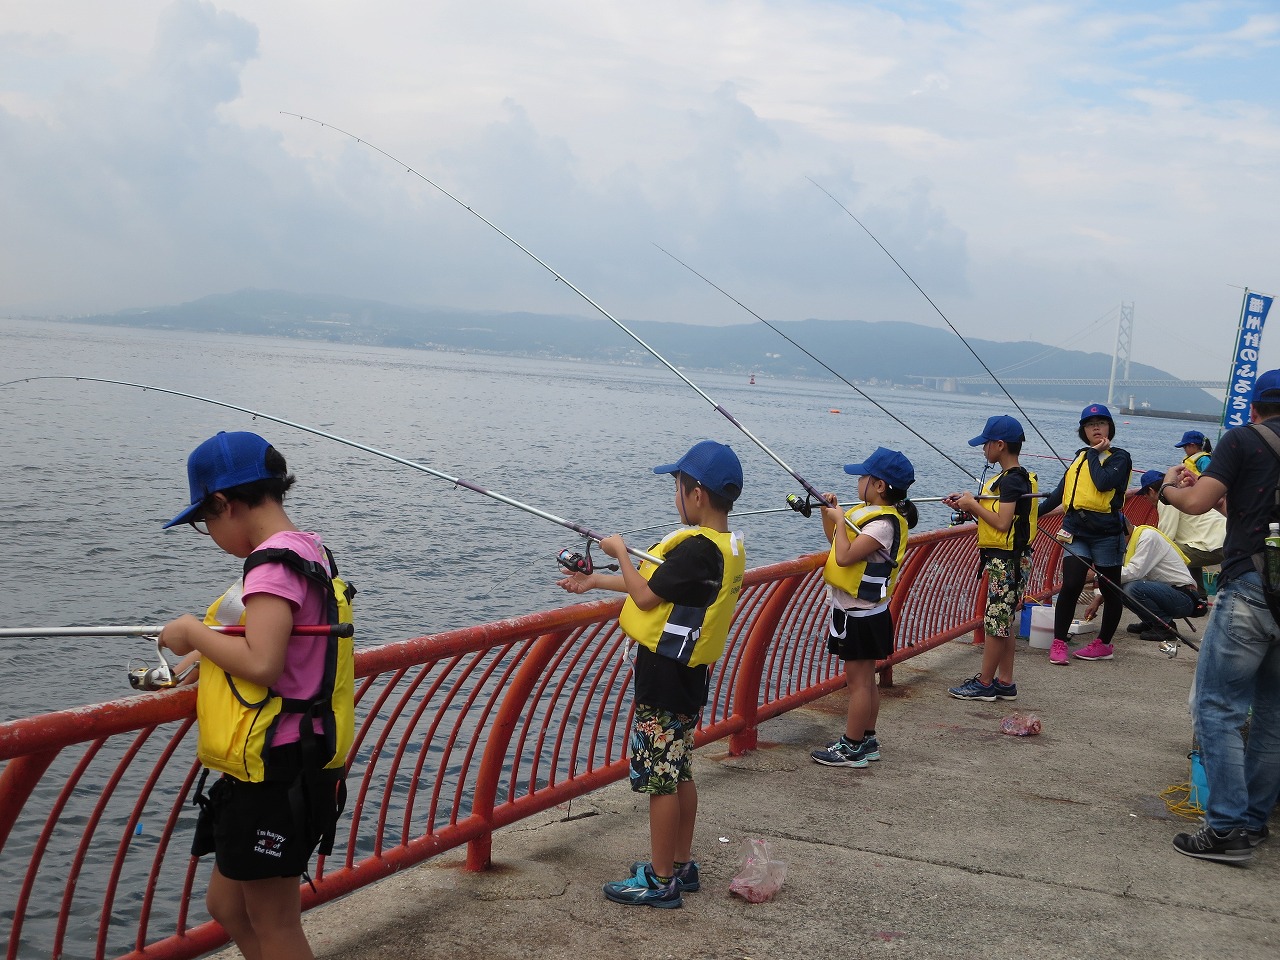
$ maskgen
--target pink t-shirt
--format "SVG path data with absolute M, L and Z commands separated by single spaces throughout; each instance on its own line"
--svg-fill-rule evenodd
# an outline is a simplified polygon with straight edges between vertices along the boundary
M 325 624 L 325 593 L 319 585 L 281 563 L 266 563 L 254 568 L 245 578 L 243 596 L 246 600 L 254 594 L 269 594 L 287 599 L 294 612 L 294 623 L 301 625 Z M 271 688 L 282 697 L 309 699 L 319 691 L 323 675 L 326 640 L 323 636 L 291 636 L 283 672 Z M 259 545 L 258 549 L 287 548 L 304 558 L 318 562 L 327 570 L 328 562 L 320 537 L 312 532 L 284 531 L 272 536 Z M 298 715 L 282 714 L 274 743 L 278 745 L 296 742 L 299 738 L 299 719 Z

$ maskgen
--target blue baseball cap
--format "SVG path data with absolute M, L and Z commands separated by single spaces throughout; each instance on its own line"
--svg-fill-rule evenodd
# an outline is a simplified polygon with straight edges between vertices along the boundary
M 905 491 L 914 481 L 915 477 L 913 465 L 904 454 L 879 446 L 863 463 L 844 465 L 844 471 L 848 474 L 860 476 L 871 476 L 884 481 L 894 488 Z
M 1114 421 L 1108 408 L 1102 404 L 1091 404 L 1083 409 L 1080 416 L 1080 423 L 1083 424 L 1086 420 L 1099 417 L 1105 418 Z
M 1251 403 L 1280 403 L 1280 368 L 1261 373 L 1255 383 L 1251 399 Z
M 167 528 L 189 521 L 195 517 L 205 499 L 213 493 L 258 480 L 282 477 L 286 474 L 268 470 L 265 463 L 266 454 L 271 445 L 265 439 L 251 432 L 221 432 L 205 441 L 188 456 L 187 469 L 191 503 L 163 527 Z
M 740 496 L 743 486 L 743 473 L 741 464 L 737 456 L 729 446 L 710 440 L 703 440 L 693 445 L 677 463 L 653 467 L 654 474 L 667 474 L 682 473 L 692 478 L 705 488 L 733 502 Z
M 1161 484 L 1164 480 L 1165 474 L 1158 470 L 1147 470 L 1140 476 L 1139 491 L 1144 491 L 1150 487 Z
M 1175 447 L 1183 447 L 1190 444 L 1204 445 L 1206 438 L 1202 432 L 1194 430 L 1188 430 L 1183 435 L 1180 441 L 1174 444 Z
M 1025 440 L 1025 434 L 1021 423 L 1012 416 L 1003 415 L 989 417 L 981 434 L 969 441 L 969 446 L 979 446 L 989 441 L 1021 442 Z

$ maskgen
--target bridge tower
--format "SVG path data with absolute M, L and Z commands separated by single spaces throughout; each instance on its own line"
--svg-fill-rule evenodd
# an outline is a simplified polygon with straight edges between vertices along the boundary
M 1130 377 L 1130 370 L 1134 317 L 1134 304 L 1122 302 L 1120 306 L 1115 347 L 1113 354 L 1107 397 L 1107 406 L 1112 407 L 1114 399 L 1114 388 L 1117 377 L 1117 368 L 1123 361 L 1123 372 L 1120 379 L 1127 381 Z

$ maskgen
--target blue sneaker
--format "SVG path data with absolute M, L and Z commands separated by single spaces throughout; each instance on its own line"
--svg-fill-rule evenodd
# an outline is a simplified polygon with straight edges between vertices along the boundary
M 948 693 L 954 698 L 965 700 L 975 700 L 993 702 L 998 698 L 998 691 L 995 683 L 987 684 L 981 682 L 979 675 L 975 675 L 956 687 L 949 688 Z
M 1005 684 L 996 677 L 992 680 L 996 691 L 997 700 L 1016 700 L 1018 695 L 1016 683 Z
M 644 863 L 626 879 L 622 881 L 606 883 L 603 887 L 604 894 L 610 901 L 627 905 L 646 905 L 663 909 L 682 908 L 681 888 L 677 880 L 673 878 L 670 882 L 664 885 L 660 884 L 648 864 Z
M 869 761 L 879 761 L 881 757 L 878 741 L 876 737 L 874 735 L 864 738 L 862 745 L 862 755 Z
M 864 744 L 860 742 L 856 744 L 850 742 L 847 737 L 843 736 L 824 750 L 816 750 L 811 752 L 811 758 L 816 762 L 823 765 L 862 768 L 868 766 L 868 758 L 865 754 Z
M 694 860 L 686 863 L 676 869 L 675 878 L 682 892 L 698 892 L 700 888 L 699 862 Z M 631 864 L 630 870 L 633 875 L 645 868 L 651 868 L 651 863 L 647 861 L 636 861 Z

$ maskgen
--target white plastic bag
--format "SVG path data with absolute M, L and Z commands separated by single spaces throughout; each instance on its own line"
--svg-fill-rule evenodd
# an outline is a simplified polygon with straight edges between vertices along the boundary
M 752 903 L 760 903 L 770 900 L 782 886 L 786 875 L 786 863 L 773 858 L 769 842 L 763 839 L 745 838 L 742 845 L 742 858 L 739 871 L 729 884 L 730 892 L 738 895 Z

